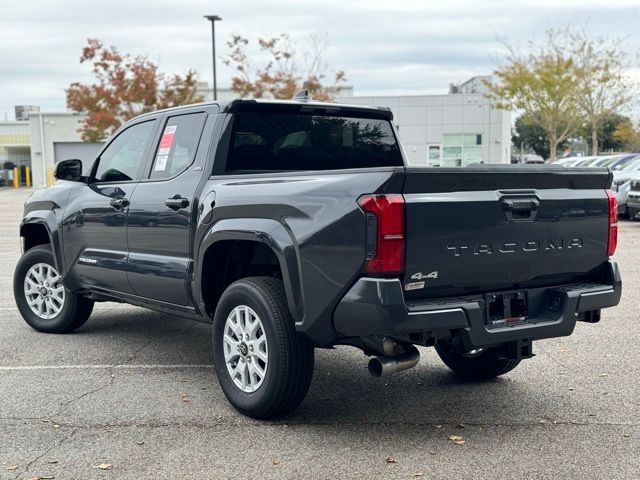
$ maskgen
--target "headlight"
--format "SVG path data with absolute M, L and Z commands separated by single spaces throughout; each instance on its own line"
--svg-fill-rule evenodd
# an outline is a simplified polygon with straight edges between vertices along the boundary
M 640 181 L 634 181 L 630 183 L 630 190 L 636 191 L 640 190 Z
M 618 180 L 614 181 L 612 186 L 612 190 L 617 192 L 626 189 L 628 186 L 629 181 L 628 179 L 624 179 L 622 180 Z

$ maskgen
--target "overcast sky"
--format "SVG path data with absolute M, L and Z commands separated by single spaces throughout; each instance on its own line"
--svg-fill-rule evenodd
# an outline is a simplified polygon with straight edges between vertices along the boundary
M 325 32 L 331 40 L 327 55 L 333 69 L 344 69 L 357 94 L 413 94 L 446 92 L 449 83 L 463 81 L 472 76 L 491 73 L 503 53 L 500 37 L 517 44 L 541 35 L 546 27 L 586 23 L 593 34 L 624 37 L 636 63 L 636 53 L 640 51 L 640 3 L 636 0 L 539 0 L 535 1 L 439 0 L 406 1 L 402 0 L 323 0 L 312 2 L 297 0 L 254 1 L 238 0 L 156 0 L 150 1 L 128 0 L 2 0 L 0 11 L 0 121 L 6 114 L 12 120 L 14 104 L 37 104 L 47 111 L 63 111 L 65 107 L 64 89 L 73 81 L 90 82 L 90 67 L 77 61 L 87 37 L 97 37 L 125 52 L 146 55 L 158 64 L 162 72 L 183 73 L 192 67 L 197 70 L 201 80 L 212 81 L 210 27 L 202 14 L 217 14 L 224 18 L 217 26 L 217 42 L 219 57 L 226 53 L 226 41 L 233 33 L 253 38 L 287 32 L 298 42 L 314 33 Z M 227 86 L 233 72 L 218 61 L 218 85 Z

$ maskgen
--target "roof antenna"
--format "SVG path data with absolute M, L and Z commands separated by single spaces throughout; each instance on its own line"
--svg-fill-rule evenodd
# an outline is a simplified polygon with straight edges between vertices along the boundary
M 313 100 L 310 94 L 308 89 L 302 89 L 295 94 L 292 100 L 306 103 L 311 101 Z

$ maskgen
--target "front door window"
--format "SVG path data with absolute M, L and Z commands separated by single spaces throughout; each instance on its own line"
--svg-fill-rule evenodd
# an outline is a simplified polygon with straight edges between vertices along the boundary
M 94 177 L 99 182 L 123 182 L 135 180 L 144 157 L 145 152 L 154 126 L 154 120 L 134 125 L 121 132 L 106 148 L 100 156 L 99 161 Z

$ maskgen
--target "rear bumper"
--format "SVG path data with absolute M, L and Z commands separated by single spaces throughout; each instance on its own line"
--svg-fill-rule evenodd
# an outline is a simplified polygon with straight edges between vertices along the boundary
M 610 260 L 607 265 L 606 282 L 575 284 L 523 290 L 528 295 L 530 306 L 529 316 L 524 321 L 502 325 L 485 325 L 486 311 L 484 297 L 480 295 L 458 298 L 441 299 L 409 304 L 405 303 L 400 281 L 396 279 L 360 278 L 339 303 L 334 313 L 334 328 L 341 335 L 353 337 L 388 335 L 404 335 L 412 333 L 433 333 L 458 330 L 467 348 L 484 347 L 524 339 L 536 340 L 571 335 L 581 313 L 618 305 L 621 294 L 621 281 L 617 264 Z

